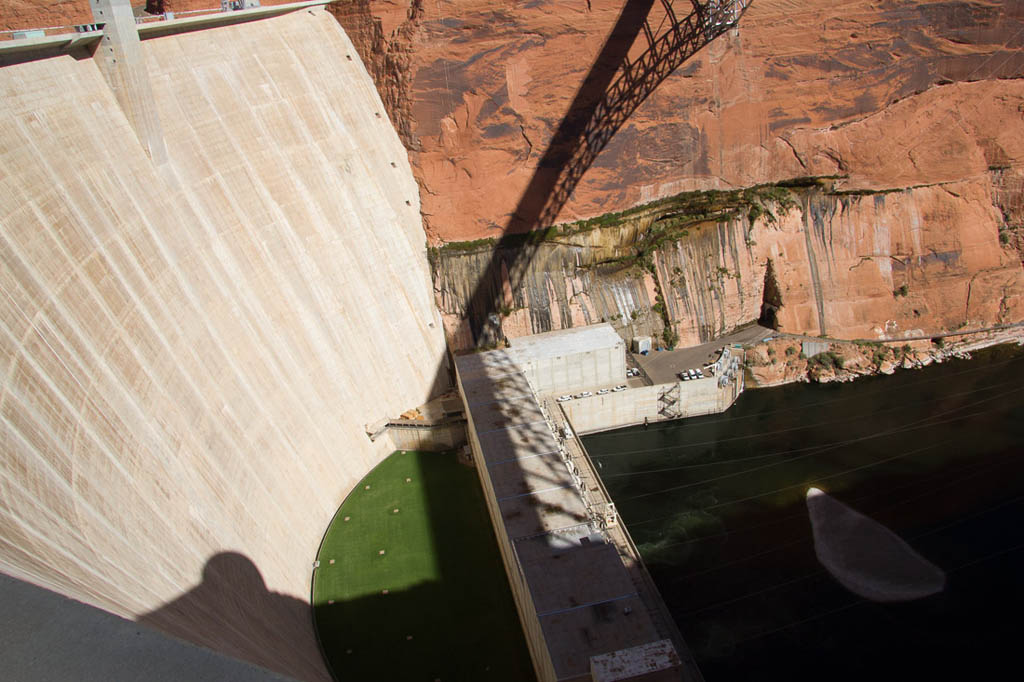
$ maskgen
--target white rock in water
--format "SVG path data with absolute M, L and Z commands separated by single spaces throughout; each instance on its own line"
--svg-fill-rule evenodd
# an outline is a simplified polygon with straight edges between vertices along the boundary
M 816 555 L 819 561 L 839 583 L 858 596 L 877 602 L 908 601 L 925 597 L 943 591 L 946 579 L 944 572 L 919 554 L 902 539 L 886 527 L 854 510 L 813 486 L 807 493 L 807 505 L 812 527 Z

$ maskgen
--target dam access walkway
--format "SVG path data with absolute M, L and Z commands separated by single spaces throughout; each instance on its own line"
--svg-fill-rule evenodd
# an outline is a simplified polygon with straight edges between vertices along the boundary
M 468 432 L 475 462 L 539 680 L 579 680 L 674 679 L 701 680 L 700 674 L 664 610 L 660 595 L 646 574 L 638 554 L 617 522 L 613 506 L 561 412 L 552 401 L 543 406 L 535 393 L 514 349 L 485 352 L 456 358 L 458 383 L 467 408 Z

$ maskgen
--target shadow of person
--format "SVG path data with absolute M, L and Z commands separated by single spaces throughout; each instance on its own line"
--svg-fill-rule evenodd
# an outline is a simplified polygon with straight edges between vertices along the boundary
M 138 618 L 138 622 L 178 638 L 300 680 L 327 681 L 331 680 L 316 642 L 310 606 L 307 602 L 268 590 L 260 572 L 249 558 L 234 552 L 222 552 L 210 558 L 204 568 L 201 582 L 191 590 L 159 608 Z

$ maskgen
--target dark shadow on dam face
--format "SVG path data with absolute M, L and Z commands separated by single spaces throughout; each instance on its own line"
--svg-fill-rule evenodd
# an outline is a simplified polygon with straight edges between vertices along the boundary
M 137 618 L 139 623 L 181 639 L 260 666 L 289 677 L 302 680 L 322 680 L 328 677 L 316 645 L 312 627 L 310 605 L 304 601 L 268 590 L 260 572 L 249 558 L 235 552 L 223 552 L 211 557 L 205 565 L 199 585 L 156 610 Z
M 198 682 L 214 682 L 253 681 L 280 682 L 288 678 L 214 651 L 182 641 L 158 631 L 21 580 L 0 573 L 0 602 L 3 612 L 0 624 L 0 678 L 22 682 L 134 682 L 141 679 L 156 682 L 190 680 Z M 289 608 L 301 609 L 303 605 L 297 602 Z

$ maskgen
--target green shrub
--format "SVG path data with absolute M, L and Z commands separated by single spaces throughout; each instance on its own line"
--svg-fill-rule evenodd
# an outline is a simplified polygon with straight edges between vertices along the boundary
M 748 212 L 748 219 L 750 223 L 753 223 L 759 218 L 763 215 L 763 209 L 759 204 L 753 203 L 750 208 Z

